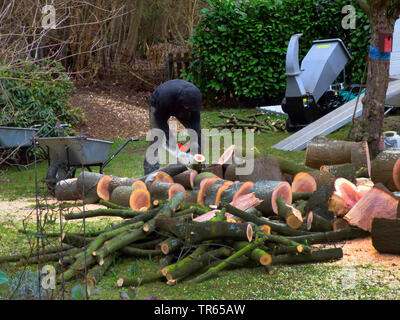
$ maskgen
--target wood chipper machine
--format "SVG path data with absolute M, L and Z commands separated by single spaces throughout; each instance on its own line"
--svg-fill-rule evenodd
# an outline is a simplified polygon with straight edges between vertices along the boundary
M 287 131 L 296 131 L 302 128 L 346 103 L 352 94 L 358 93 L 359 85 L 354 85 L 347 89 L 347 97 L 343 96 L 340 91 L 345 88 L 336 88 L 333 84 L 345 67 L 351 56 L 348 50 L 344 44 L 340 39 L 315 40 L 312 47 L 303 60 L 300 68 L 299 63 L 299 40 L 302 34 L 296 34 L 291 37 L 287 51 L 286 62 L 286 68 L 287 84 L 285 97 L 282 102 L 282 110 L 288 114 L 287 125 Z

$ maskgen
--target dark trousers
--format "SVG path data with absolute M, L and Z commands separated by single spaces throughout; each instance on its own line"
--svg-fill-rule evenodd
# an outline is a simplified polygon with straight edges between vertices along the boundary
M 143 168 L 144 166 L 144 174 L 146 175 L 155 171 L 159 169 L 160 167 L 160 165 L 158 161 L 156 164 L 150 164 L 147 160 L 145 155 L 144 163 Z M 149 115 L 150 121 L 150 129 L 153 129 L 158 128 L 159 130 L 159 127 L 155 118 L 155 107 L 151 106 L 150 107 Z M 157 141 L 158 140 L 152 140 L 154 141 L 150 141 L 149 147 Z M 158 157 L 158 151 L 156 151 L 156 157 Z

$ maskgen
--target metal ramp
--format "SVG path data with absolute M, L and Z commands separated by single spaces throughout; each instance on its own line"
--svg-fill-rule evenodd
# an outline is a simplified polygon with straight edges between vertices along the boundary
M 276 149 L 288 151 L 301 150 L 305 149 L 309 141 L 318 135 L 326 135 L 331 133 L 345 125 L 351 121 L 353 116 L 355 106 L 357 99 L 354 99 L 307 126 L 289 137 L 271 147 Z M 387 92 L 387 98 L 386 103 L 391 106 L 400 107 L 400 80 L 390 82 Z M 365 94 L 361 95 L 357 110 L 356 117 L 359 117 L 362 113 L 362 102 L 361 102 Z

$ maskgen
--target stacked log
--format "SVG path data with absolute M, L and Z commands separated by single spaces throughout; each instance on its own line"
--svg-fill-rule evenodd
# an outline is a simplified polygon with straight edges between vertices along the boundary
M 398 248 L 396 243 L 390 243 L 385 233 L 397 234 L 399 199 L 383 186 L 378 186 L 368 179 L 360 180 L 358 170 L 360 166 L 370 166 L 366 143 L 339 142 L 319 137 L 311 143 L 307 152 L 308 162 L 313 168 L 279 158 L 265 157 L 255 161 L 256 172 L 244 177 L 233 176 L 225 160 L 233 158 L 233 148 L 228 149 L 221 162 L 209 168 L 201 168 L 197 171 L 174 167 L 171 174 L 160 171 L 140 179 L 129 179 L 100 175 L 89 176 L 88 192 L 97 180 L 97 196 L 106 208 L 65 216 L 66 220 L 106 216 L 121 217 L 124 221 L 109 229 L 93 234 L 86 240 L 79 234 L 60 234 L 62 242 L 69 245 L 63 253 L 63 259 L 66 269 L 63 279 L 70 280 L 78 276 L 86 261 L 91 283 L 98 283 L 110 264 L 110 260 L 122 257 L 145 257 L 150 254 L 162 257 L 159 272 L 146 274 L 140 277 L 120 277 L 117 286 L 129 286 L 163 280 L 169 285 L 175 285 L 190 278 L 193 283 L 204 281 L 233 265 L 247 266 L 256 264 L 271 270 L 272 265 L 329 261 L 343 257 L 341 249 L 318 249 L 312 245 L 370 236 L 370 232 L 375 233 L 375 245 L 381 251 L 395 252 Z M 393 173 L 399 164 L 395 160 L 388 166 L 392 173 L 392 181 L 395 186 L 396 177 Z M 0 263 L 20 259 L 15 257 L 0 257 Z M 325 157 L 343 152 L 332 160 L 321 162 Z M 390 231 L 380 223 L 390 221 Z M 282 174 L 290 175 L 291 184 L 283 178 Z M 47 259 L 56 259 L 50 252 L 46 252 Z M 272 168 L 271 172 L 263 173 L 263 168 Z M 180 259 L 183 248 L 188 255 Z M 381 158 L 370 163 L 372 168 Z M 372 177 L 377 174 L 372 169 Z

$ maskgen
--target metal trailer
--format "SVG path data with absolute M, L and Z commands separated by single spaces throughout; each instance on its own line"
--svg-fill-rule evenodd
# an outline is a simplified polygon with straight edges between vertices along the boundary
M 127 146 L 129 142 L 139 141 L 139 138 L 131 138 L 127 140 L 108 158 L 110 148 L 113 143 L 112 141 L 101 140 L 84 137 L 68 137 L 51 137 L 39 138 L 37 142 L 40 147 L 45 151 L 48 162 L 48 167 L 46 179 L 44 179 L 50 191 L 54 190 L 55 185 L 58 181 L 75 177 L 76 169 L 85 168 L 92 173 L 92 167 L 99 167 L 99 172 L 102 173 L 104 169 L 115 157 L 119 153 Z

